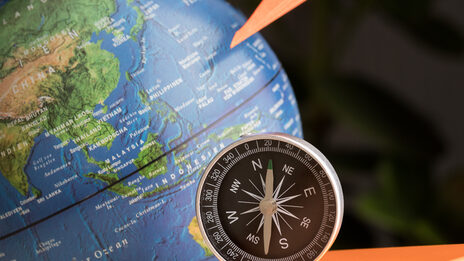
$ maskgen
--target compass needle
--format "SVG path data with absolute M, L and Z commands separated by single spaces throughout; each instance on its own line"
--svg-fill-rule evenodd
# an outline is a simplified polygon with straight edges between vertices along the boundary
M 268 254 L 272 231 L 272 216 L 274 213 L 276 205 L 275 200 L 273 197 L 273 182 L 274 178 L 272 160 L 268 160 L 268 167 L 266 173 L 265 190 L 265 194 L 264 198 L 260 203 L 260 210 L 263 215 L 264 219 L 263 235 L 264 241 L 264 252 L 266 256 Z
M 197 217 L 201 232 L 206 244 L 220 261 L 230 261 L 241 260 L 258 261 L 319 260 L 328 251 L 339 231 L 343 210 L 343 199 L 339 182 L 335 172 L 330 164 L 318 150 L 303 140 L 283 133 L 271 133 L 246 136 L 226 147 L 214 157 L 207 167 L 199 183 L 196 200 Z M 281 0 L 267 0 L 276 2 Z

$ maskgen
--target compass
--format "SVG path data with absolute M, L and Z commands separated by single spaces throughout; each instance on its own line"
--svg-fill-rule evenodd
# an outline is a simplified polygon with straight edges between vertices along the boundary
M 334 241 L 340 228 L 343 214 L 343 199 L 341 186 L 335 171 L 324 155 L 309 143 L 299 138 L 281 133 L 269 133 L 244 137 L 228 146 L 213 159 L 206 169 L 199 184 L 196 200 L 197 217 L 202 235 L 206 243 L 219 260 L 318 260 L 330 247 Z

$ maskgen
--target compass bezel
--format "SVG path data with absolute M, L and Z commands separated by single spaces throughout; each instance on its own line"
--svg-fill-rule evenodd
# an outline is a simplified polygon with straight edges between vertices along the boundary
M 206 245 L 219 260 L 227 261 L 216 249 L 210 241 L 210 239 L 206 233 L 202 218 L 200 206 L 201 200 L 201 194 L 208 175 L 219 160 L 229 151 L 245 143 L 256 140 L 273 140 L 285 142 L 293 145 L 311 156 L 321 167 L 325 172 L 330 182 L 335 196 L 336 212 L 334 225 L 329 239 L 320 253 L 314 260 L 319 260 L 330 248 L 338 235 L 341 225 L 343 217 L 344 205 L 342 188 L 336 172 L 328 160 L 320 151 L 307 141 L 284 133 L 262 133 L 244 136 L 239 140 L 230 144 L 224 148 L 213 158 L 204 171 L 201 178 L 197 189 L 195 207 L 196 205 L 196 215 L 200 231 Z M 258 258 L 264 260 L 270 260 L 272 259 Z M 247 253 L 249 254 L 254 256 L 253 253 Z

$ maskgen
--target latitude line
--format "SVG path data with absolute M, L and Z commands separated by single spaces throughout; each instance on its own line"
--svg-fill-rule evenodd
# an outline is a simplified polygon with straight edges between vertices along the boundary
M 221 122 L 229 116 L 236 112 L 253 99 L 265 89 L 280 75 L 283 70 L 281 66 L 279 68 L 269 81 L 267 82 L 254 93 L 237 106 L 227 112 L 209 125 L 199 131 L 188 138 L 184 141 L 165 152 L 161 155 L 157 157 L 140 168 L 130 173 L 105 187 L 100 189 L 93 193 L 49 215 L 27 225 L 23 227 L 11 232 L 0 237 L 0 241 L 33 227 L 78 205 L 98 195 L 119 184 L 144 169 L 165 157 L 175 151 L 183 147 L 183 145 L 187 144 L 193 140 L 197 137 L 210 130 Z M 175 185 L 170 188 L 177 186 Z

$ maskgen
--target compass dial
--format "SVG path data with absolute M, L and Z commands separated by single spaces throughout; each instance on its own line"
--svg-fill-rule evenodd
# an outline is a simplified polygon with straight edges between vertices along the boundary
M 232 144 L 216 156 L 207 168 L 201 180 L 197 195 L 197 215 L 202 233 L 207 244 L 220 260 L 317 260 L 326 252 L 335 239 L 341 224 L 343 208 L 343 201 L 341 187 L 335 172 L 325 157 L 313 146 L 301 139 L 284 134 L 273 133 L 250 136 Z

